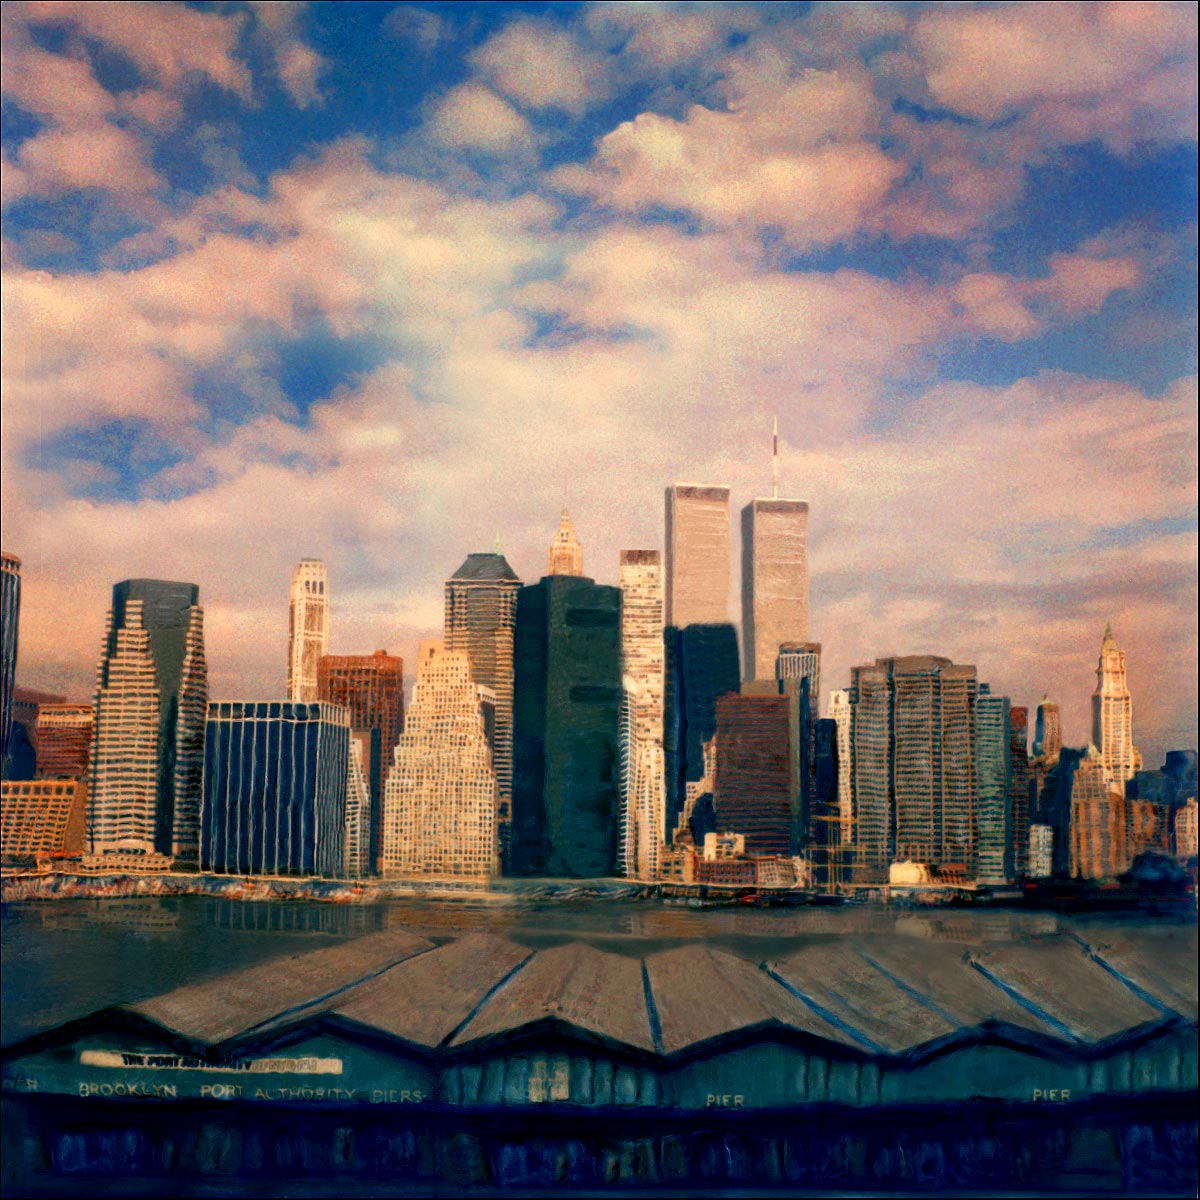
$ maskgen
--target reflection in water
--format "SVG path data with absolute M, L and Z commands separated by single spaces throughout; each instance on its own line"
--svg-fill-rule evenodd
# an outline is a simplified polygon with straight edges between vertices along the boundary
M 6 1043 L 113 1003 L 132 1001 L 284 954 L 293 954 L 386 928 L 403 927 L 440 942 L 476 930 L 489 930 L 537 949 L 578 939 L 615 954 L 640 955 L 699 940 L 759 962 L 807 942 L 847 936 L 914 937 L 975 945 L 1077 933 L 1085 940 L 1117 925 L 1139 925 L 1146 934 L 1168 919 L 1130 916 L 1070 915 L 1002 909 L 925 911 L 869 904 L 837 907 L 695 909 L 652 901 L 594 901 L 510 903 L 392 899 L 370 904 L 241 901 L 222 897 L 179 896 L 138 899 L 76 900 L 5 904 L 0 921 L 5 970 L 0 975 L 0 1034 Z

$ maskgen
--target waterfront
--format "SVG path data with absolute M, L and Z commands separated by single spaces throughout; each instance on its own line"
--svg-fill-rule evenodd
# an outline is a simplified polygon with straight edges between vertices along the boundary
M 380 930 L 404 927 L 437 943 L 486 929 L 538 950 L 575 940 L 618 954 L 639 955 L 697 940 L 755 961 L 816 941 L 871 934 L 972 944 L 1005 943 L 1077 933 L 1083 937 L 1105 927 L 1138 927 L 1151 937 L 1156 930 L 1189 924 L 1188 918 L 1034 912 L 1010 910 L 919 909 L 878 905 L 768 909 L 722 908 L 700 910 L 654 901 L 584 901 L 506 905 L 398 900 L 341 906 L 313 902 L 261 903 L 197 896 L 6 903 L 0 916 L 4 968 L 0 981 L 0 1035 L 4 1045 L 117 1002 L 129 1002 L 284 954 L 296 954 Z

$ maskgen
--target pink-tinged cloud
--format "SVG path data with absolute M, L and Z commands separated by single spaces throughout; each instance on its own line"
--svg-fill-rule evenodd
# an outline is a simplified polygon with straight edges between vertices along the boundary
M 611 84 L 605 59 L 593 50 L 584 47 L 572 33 L 554 24 L 533 19 L 517 19 L 494 35 L 470 56 L 472 63 L 487 76 L 494 88 L 522 107 L 538 110 L 553 109 L 578 114 L 588 107 L 602 101 L 609 93 Z
M 301 33 L 302 17 L 308 5 L 298 0 L 252 0 L 251 7 L 257 21 L 257 36 L 273 57 L 276 71 L 281 85 L 298 107 L 305 108 L 321 101 L 320 78 L 328 65 L 323 57 L 303 40 Z
M 1048 134 L 1075 142 L 1097 137 L 1125 149 L 1133 136 L 1157 126 L 1156 136 L 1181 137 L 1194 130 L 1196 10 L 1190 3 L 1083 2 L 986 7 L 934 6 L 923 11 L 912 27 L 911 39 L 924 68 L 928 88 L 937 103 L 990 122 L 1015 112 L 1029 111 Z
M 235 52 L 243 18 L 239 13 L 228 16 L 215 12 L 203 12 L 178 3 L 162 2 L 92 3 L 81 0 L 28 0 L 17 9 L 22 18 L 33 23 L 53 23 L 85 37 L 98 39 L 131 60 L 149 79 L 173 90 L 183 85 L 191 74 L 203 75 L 217 85 L 248 99 L 252 93 L 249 69 L 235 58 Z
M 433 137 L 444 146 L 454 149 L 480 150 L 496 154 L 504 154 L 532 149 L 534 139 L 532 127 L 526 118 L 492 90 L 476 83 L 466 83 L 452 89 L 434 108 L 428 127 Z

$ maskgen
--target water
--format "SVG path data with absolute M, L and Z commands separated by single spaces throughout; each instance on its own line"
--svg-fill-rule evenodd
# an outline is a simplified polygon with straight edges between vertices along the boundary
M 1184 921 L 1124 915 L 1064 915 L 1016 910 L 908 909 L 878 905 L 762 909 L 722 908 L 699 910 L 652 901 L 593 901 L 499 905 L 465 902 L 387 900 L 357 905 L 302 902 L 249 902 L 202 896 L 8 903 L 0 914 L 4 971 L 0 975 L 0 1041 L 6 1044 L 112 1004 L 133 1001 L 277 956 L 303 952 L 383 929 L 402 925 L 438 943 L 475 930 L 490 930 L 536 949 L 580 939 L 609 952 L 639 956 L 697 939 L 758 962 L 814 940 L 860 935 L 888 935 L 981 944 L 1075 934 L 1086 940 L 1132 925 L 1146 933 Z

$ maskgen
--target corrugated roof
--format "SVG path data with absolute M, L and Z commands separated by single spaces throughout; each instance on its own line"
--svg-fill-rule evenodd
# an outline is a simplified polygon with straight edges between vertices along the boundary
M 899 939 L 892 938 L 868 941 L 858 948 L 860 954 L 944 1013 L 961 1028 L 972 1029 L 987 1023 L 1000 1023 L 1056 1040 L 1064 1040 L 1061 1032 L 1017 1001 L 972 966 L 965 946 L 911 938 Z
M 645 965 L 660 1027 L 663 1052 L 671 1054 L 736 1031 L 775 1023 L 862 1050 L 861 1044 L 825 1020 L 808 1005 L 751 962 L 702 946 L 688 946 L 648 956 Z
M 646 1051 L 655 1050 L 643 989 L 641 963 L 638 959 L 602 952 L 582 943 L 572 943 L 539 952 L 495 992 L 451 1042 L 455 1048 L 518 1030 L 523 1026 L 550 1019 L 604 1039 Z
M 1076 941 L 1065 939 L 1053 939 L 1042 943 L 1010 945 L 972 952 L 971 961 L 1032 1011 L 1073 1037 L 1086 1042 L 1098 1042 L 1164 1020 L 1162 1012 L 1141 999 L 1086 954 Z
M 829 1015 L 831 1019 L 887 1053 L 903 1054 L 916 1046 L 955 1034 L 960 1027 L 948 1014 L 920 1000 L 857 953 L 852 945 L 836 942 L 809 945 L 769 965 L 772 971 Z
M 451 578 L 461 580 L 507 580 L 519 582 L 519 578 L 512 569 L 502 554 L 493 552 L 470 553 L 464 562 Z
M 431 1048 L 439 1046 L 474 1013 L 491 991 L 534 953 L 529 949 L 489 933 L 474 934 L 407 960 L 343 994 L 332 1008 L 334 1016 Z
M 1134 988 L 1148 995 L 1155 1002 L 1193 1023 L 1197 1023 L 1197 932 L 1194 927 L 1184 931 L 1184 945 L 1161 945 L 1162 939 L 1150 931 L 1138 930 L 1127 934 L 1097 938 L 1089 945 L 1093 955 L 1106 967 Z
M 403 930 L 389 930 L 303 954 L 278 958 L 201 984 L 189 985 L 124 1008 L 196 1043 L 215 1046 L 318 1003 L 334 994 L 432 946 L 429 941 Z

